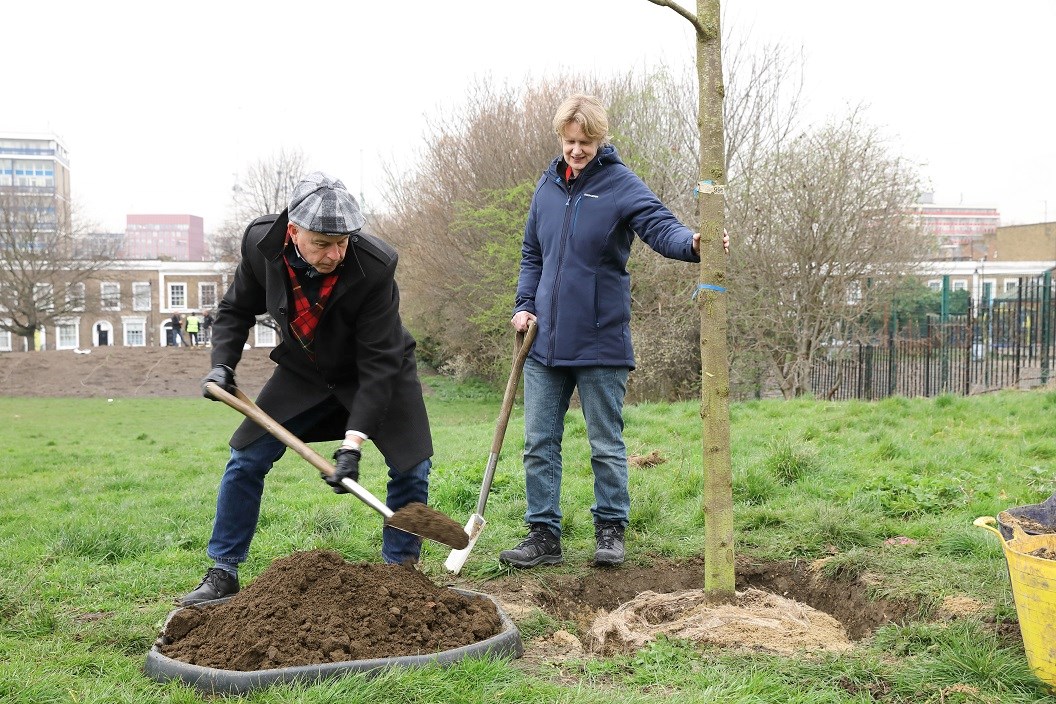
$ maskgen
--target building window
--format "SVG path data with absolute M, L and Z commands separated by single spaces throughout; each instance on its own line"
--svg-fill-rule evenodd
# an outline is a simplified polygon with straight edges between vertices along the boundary
M 146 321 L 141 318 L 125 318 L 123 321 L 124 345 L 130 347 L 141 347 L 146 345 Z
M 120 284 L 112 282 L 104 282 L 100 284 L 101 296 L 101 306 L 103 310 L 113 311 L 120 310 Z
M 149 282 L 134 282 L 132 285 L 133 307 L 133 311 L 147 311 L 151 310 L 151 286 Z
M 1007 293 L 1016 293 L 1018 289 L 1018 279 L 1005 279 L 1004 284 L 1004 291 L 1007 295 Z
M 185 283 L 170 283 L 168 286 L 168 307 L 171 309 L 181 309 L 187 307 L 187 288 Z
M 39 311 L 54 311 L 54 292 L 52 284 L 48 283 L 34 284 L 33 290 L 35 309 Z
M 846 303 L 850 305 L 855 305 L 861 302 L 862 296 L 860 283 L 856 281 L 852 281 L 847 284 L 846 289 Z
M 69 310 L 74 311 L 85 311 L 85 301 L 86 297 L 85 290 L 85 285 L 82 281 L 70 285 L 67 290 L 67 305 Z
M 960 291 L 967 290 L 968 286 L 967 281 L 963 280 L 956 280 L 952 282 L 952 291 Z
M 942 280 L 938 279 L 927 280 L 927 286 L 930 290 L 935 291 L 940 291 L 942 288 Z
M 217 288 L 214 282 L 199 283 L 199 300 L 201 309 L 206 310 L 215 308 L 217 302 L 216 297 L 216 292 Z
M 9 352 L 12 351 L 12 339 L 13 337 L 11 332 L 7 330 L 0 330 L 0 351 L 5 351 Z
M 65 320 L 56 322 L 56 350 L 63 350 L 74 349 L 78 347 L 79 331 L 79 327 L 76 321 Z
M 277 337 L 275 329 L 265 322 L 259 320 L 255 327 L 254 332 L 257 347 L 275 347 L 277 344 Z

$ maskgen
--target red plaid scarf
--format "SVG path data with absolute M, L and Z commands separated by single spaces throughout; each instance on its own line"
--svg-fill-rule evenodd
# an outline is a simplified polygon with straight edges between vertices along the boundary
M 296 273 L 284 255 L 284 259 L 292 288 L 294 304 L 294 314 L 291 319 L 290 328 L 293 335 L 300 343 L 311 360 L 316 360 L 313 347 L 315 331 L 327 301 L 337 280 L 338 276 L 336 272 L 325 276 L 322 282 L 319 297 L 315 304 L 310 304 L 302 289 Z

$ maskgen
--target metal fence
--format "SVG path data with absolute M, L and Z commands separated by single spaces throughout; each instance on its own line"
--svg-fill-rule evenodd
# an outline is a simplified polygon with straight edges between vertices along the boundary
M 869 343 L 831 344 L 812 367 L 811 384 L 814 397 L 832 399 L 877 399 L 895 395 L 911 397 L 947 394 L 969 395 L 1007 388 L 1030 388 L 1048 383 L 1053 374 L 1053 363 L 1056 358 L 1056 313 L 1053 303 L 1056 296 L 1050 274 L 1037 278 L 1021 278 L 1017 288 L 997 299 L 970 303 L 966 315 L 928 315 L 921 320 L 901 324 L 893 318 L 874 334 Z

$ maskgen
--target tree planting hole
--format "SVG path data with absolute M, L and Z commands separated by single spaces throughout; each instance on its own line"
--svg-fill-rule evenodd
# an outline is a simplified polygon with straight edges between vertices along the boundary
M 664 594 L 704 588 L 704 561 L 699 558 L 680 562 L 658 560 L 648 566 L 625 565 L 614 569 L 592 569 L 579 576 L 540 571 L 520 572 L 481 585 L 483 591 L 493 594 L 522 615 L 535 608 L 560 621 L 574 621 L 579 633 L 587 633 L 602 609 L 608 613 L 646 591 Z M 862 580 L 827 576 L 819 568 L 817 562 L 799 561 L 764 562 L 741 556 L 736 563 L 736 586 L 738 591 L 753 588 L 781 596 L 824 612 L 840 622 L 851 640 L 859 640 L 870 635 L 882 625 L 909 621 L 919 617 L 922 611 L 920 602 L 910 599 L 900 600 L 871 597 L 868 586 Z

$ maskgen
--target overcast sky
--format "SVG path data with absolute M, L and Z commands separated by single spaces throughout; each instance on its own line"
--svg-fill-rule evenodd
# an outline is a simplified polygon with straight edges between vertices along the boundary
M 285 148 L 301 148 L 311 167 L 341 176 L 352 191 L 377 204 L 383 161 L 405 171 L 422 143 L 426 120 L 460 104 L 467 86 L 483 77 L 514 84 L 566 69 L 604 74 L 665 64 L 676 68 L 693 61 L 693 40 L 686 20 L 645 0 L 446 0 L 388 0 L 304 3 L 245 0 L 117 3 L 110 0 L 7 1 L 2 10 L 5 62 L 0 132 L 55 132 L 70 149 L 74 200 L 106 230 L 123 231 L 126 213 L 188 213 L 203 216 L 207 232 L 220 225 L 228 209 L 233 181 L 247 165 Z M 865 104 L 869 121 L 884 128 L 902 154 L 919 163 L 939 202 L 998 207 L 1005 225 L 1056 219 L 1056 94 L 1052 40 L 1056 33 L 1056 0 L 722 0 L 726 31 L 758 43 L 778 42 L 805 53 L 805 95 L 811 120 L 846 114 L 850 106 Z

